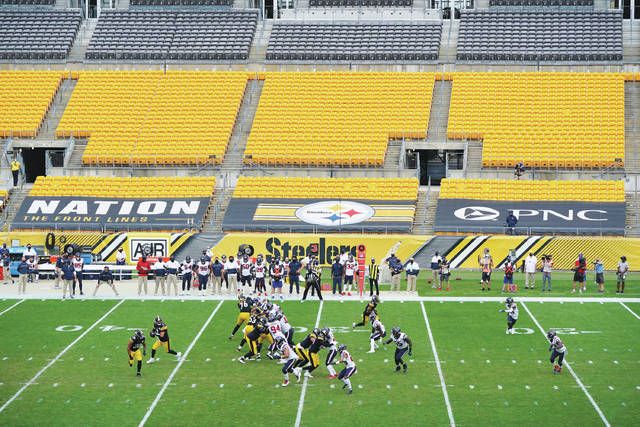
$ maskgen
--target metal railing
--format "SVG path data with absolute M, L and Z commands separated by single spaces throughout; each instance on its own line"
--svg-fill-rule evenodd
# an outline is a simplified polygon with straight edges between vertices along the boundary
M 526 236 L 539 235 L 565 235 L 588 236 L 601 236 L 624 235 L 625 231 L 624 226 L 617 228 L 586 228 L 564 227 L 518 227 L 496 226 L 452 226 L 434 225 L 434 231 L 446 233 L 465 234 L 497 234 Z

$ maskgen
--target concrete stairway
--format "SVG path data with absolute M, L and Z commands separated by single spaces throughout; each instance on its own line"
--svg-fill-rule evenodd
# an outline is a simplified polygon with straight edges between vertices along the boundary
M 255 36 L 253 40 L 249 55 L 250 61 L 254 62 L 258 61 L 261 62 L 265 60 L 266 56 L 266 50 L 271 33 L 273 25 L 273 20 L 259 20 L 257 26 Z
M 439 191 L 434 191 L 434 187 L 432 187 L 431 192 L 427 194 L 427 201 L 425 222 L 425 234 L 430 234 L 434 233 L 434 226 L 437 206 Z
M 261 80 L 249 80 L 246 87 L 243 99 L 233 130 L 232 134 L 221 169 L 225 171 L 237 171 L 242 170 L 244 153 L 245 149 L 257 108 L 264 82 Z
M 68 162 L 65 166 L 69 168 L 78 168 L 82 167 L 82 157 L 86 148 L 87 144 L 87 140 L 76 140 L 74 148 Z
M 16 214 L 25 198 L 27 196 L 33 185 L 31 184 L 26 184 L 21 188 L 14 188 L 10 190 L 10 194 L 9 199 L 4 211 L 2 213 L 2 217 L 4 221 L 3 229 L 7 231 L 8 225 L 14 222 Z
M 401 168 L 399 164 L 401 155 L 402 141 L 394 140 L 389 141 L 383 165 L 384 169 L 397 169 Z
M 441 142 L 447 140 L 447 129 L 451 96 L 452 88 L 452 81 L 436 81 L 434 87 L 431 106 L 430 116 L 427 135 L 427 141 Z
M 482 142 L 478 141 L 468 141 L 467 157 L 466 172 L 468 174 L 477 173 L 481 172 L 482 168 Z
M 52 104 L 40 129 L 35 140 L 45 140 L 49 141 L 55 139 L 55 131 L 67 106 L 77 82 L 76 80 L 68 79 L 64 79 L 55 96 Z
M 427 225 L 426 223 L 427 215 L 428 193 L 426 189 L 420 189 L 418 192 L 418 196 L 412 229 L 412 234 L 426 234 Z
M 222 233 L 222 223 L 228 206 L 233 193 L 233 188 L 227 187 L 229 188 L 218 188 L 216 189 L 210 205 L 203 229 L 203 233 L 209 233 L 218 234 Z
M 125 10 L 129 9 L 130 5 L 130 1 L 128 0 L 116 0 L 116 9 L 121 9 Z
M 640 237 L 640 208 L 639 204 L 640 200 L 636 199 L 633 194 L 626 194 L 626 204 L 625 233 L 627 237 Z
M 85 58 L 85 54 L 87 49 L 96 27 L 98 19 L 87 19 L 82 22 L 81 26 L 68 57 L 68 62 L 83 62 Z
M 636 82 L 627 82 L 625 85 L 625 169 L 627 173 L 635 174 L 640 173 L 640 84 Z

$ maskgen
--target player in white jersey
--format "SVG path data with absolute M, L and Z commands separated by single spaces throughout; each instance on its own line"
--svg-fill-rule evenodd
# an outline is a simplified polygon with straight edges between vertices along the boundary
M 338 379 L 344 383 L 343 388 L 347 388 L 347 393 L 350 394 L 353 392 L 351 383 L 350 378 L 357 372 L 357 368 L 355 363 L 351 355 L 347 350 L 347 346 L 343 344 L 338 346 L 338 352 L 340 355 L 339 363 L 344 363 L 345 366 L 338 375 Z
M 344 286 L 348 296 L 351 296 L 351 292 L 353 287 L 354 281 L 354 277 L 357 273 L 358 266 L 357 262 L 354 258 L 353 255 L 349 255 L 348 259 L 344 265 L 345 273 Z
M 513 327 L 518 320 L 519 312 L 517 305 L 514 301 L 512 297 L 508 297 L 505 302 L 505 309 L 500 310 L 500 312 L 507 312 L 507 327 L 506 334 L 515 334 Z
M 275 352 L 276 348 L 276 341 L 280 338 L 286 339 L 286 337 L 282 331 L 281 326 L 276 314 L 269 314 L 268 317 L 267 328 L 274 342 L 268 347 L 267 357 L 271 359 L 277 358 L 280 356 Z
M 210 263 L 205 257 L 201 257 L 200 261 L 196 265 L 196 269 L 198 276 L 200 293 L 201 297 L 205 295 L 208 280 L 210 273 Z
M 180 266 L 180 271 L 182 275 L 182 290 L 181 295 L 187 295 L 190 293 L 193 276 L 193 272 L 194 266 L 193 262 L 190 256 L 187 256 Z
M 550 343 L 549 351 L 551 351 L 550 362 L 554 365 L 553 374 L 560 374 L 562 370 L 563 361 L 567 350 L 564 344 L 557 334 L 554 330 L 548 330 L 547 337 Z M 558 360 L 557 365 L 555 362 L 556 358 Z
M 256 263 L 253 269 L 255 277 L 254 291 L 259 297 L 263 292 L 266 296 L 266 289 L 265 278 L 268 270 L 268 266 L 264 263 L 262 255 L 258 255 Z
M 252 261 L 249 259 L 248 255 L 244 255 L 240 263 L 240 281 L 242 288 L 242 292 L 248 292 L 251 286 L 252 277 L 254 265 Z
M 338 355 L 338 344 L 330 328 L 325 328 L 325 332 L 326 340 L 328 344 L 328 352 L 326 358 L 325 364 L 329 373 L 329 378 L 333 379 L 337 378 L 337 374 L 333 365 L 336 363 L 336 358 Z
M 294 373 L 299 382 L 300 376 L 300 370 L 294 370 L 294 366 L 299 358 L 295 352 L 291 347 L 284 336 L 279 336 L 275 342 L 276 348 L 279 353 L 281 358 L 284 362 L 284 366 L 282 368 L 282 372 L 284 376 L 282 386 L 285 387 L 289 385 L 289 374 Z
M 294 330 L 288 321 L 287 317 L 281 312 L 276 316 L 280 323 L 280 328 L 290 346 L 294 346 L 293 339 Z
M 407 352 L 409 356 L 412 356 L 412 343 L 409 337 L 404 333 L 403 333 L 399 327 L 394 327 L 392 330 L 392 336 L 383 344 L 388 344 L 392 342 L 396 343 L 395 361 L 396 367 L 395 371 L 398 372 L 402 368 L 405 374 L 408 368 L 406 362 L 402 359 Z
M 83 284 L 82 279 L 84 266 L 84 262 L 79 253 L 78 252 L 72 260 L 72 264 L 75 272 L 75 280 L 73 284 L 73 293 L 75 296 L 76 283 L 78 284 L 79 290 L 80 295 L 84 295 L 83 292 Z
M 378 346 L 375 341 L 379 341 L 382 338 L 386 336 L 386 330 L 384 326 L 378 318 L 375 312 L 370 313 L 370 320 L 372 328 L 370 339 L 370 351 L 367 353 L 374 353 Z

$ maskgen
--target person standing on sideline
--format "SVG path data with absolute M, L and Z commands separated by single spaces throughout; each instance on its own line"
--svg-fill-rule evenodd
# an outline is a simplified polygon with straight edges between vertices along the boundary
M 167 295 L 170 296 L 171 292 L 171 288 L 173 287 L 175 297 L 178 296 L 178 272 L 181 265 L 175 260 L 175 256 L 172 255 L 169 259 L 169 261 L 165 263 L 166 274 L 167 272 L 166 279 Z
M 400 291 L 401 274 L 403 270 L 403 265 L 400 259 L 393 255 L 389 260 L 389 265 L 391 272 L 391 291 Z
M 575 293 L 576 289 L 576 284 L 578 284 L 580 293 L 586 290 L 586 277 L 587 263 L 586 259 L 583 254 L 584 253 L 579 253 L 578 257 L 575 262 L 573 270 L 574 272 L 574 276 L 572 286 L 572 293 Z
M 62 269 L 61 267 L 63 282 L 63 299 L 67 298 L 66 297 L 67 291 L 69 292 L 69 296 L 72 300 L 74 297 L 72 293 L 72 287 L 75 280 L 75 270 L 70 259 L 66 259 L 63 264 Z
M 604 264 L 599 258 L 594 261 L 594 270 L 596 278 L 595 278 L 599 293 L 604 293 Z
M 148 293 L 148 275 L 151 269 L 151 265 L 146 256 L 142 256 L 139 260 L 136 266 L 136 269 L 138 273 L 138 296 L 141 296 L 142 290 L 144 288 L 145 297 Z
M 440 286 L 437 290 L 442 290 L 444 284 L 446 284 L 446 291 L 450 291 L 450 276 L 451 274 L 449 261 L 444 258 L 443 257 L 440 266 Z
M 510 210 L 506 218 L 507 234 L 514 235 L 515 233 L 515 228 L 517 224 L 518 220 L 518 219 L 514 214 L 512 210 Z
M 18 274 L 18 294 L 22 294 L 26 293 L 26 286 L 29 273 L 29 266 L 26 257 L 23 256 L 20 263 L 17 268 Z
M 181 295 L 189 295 L 190 293 L 193 276 L 194 264 L 190 256 L 187 255 L 180 267 L 182 278 Z
M 626 256 L 621 256 L 621 260 L 618 264 L 616 275 L 617 275 L 617 288 L 616 293 L 624 293 L 626 278 L 627 274 L 629 271 L 629 267 Z
M 417 278 L 419 274 L 420 270 L 418 263 L 415 262 L 413 258 L 410 258 L 406 266 L 407 284 L 407 292 L 415 292 L 417 289 Z
M 344 273 L 344 269 L 343 265 L 340 261 L 340 257 L 336 257 L 335 261 L 332 265 L 331 269 L 332 283 L 332 294 L 335 295 L 337 290 L 339 295 L 343 295 L 342 282 L 342 278 Z
M 552 255 L 544 255 L 542 259 L 542 292 L 547 291 L 551 292 L 551 274 L 553 266 Z
M 126 255 L 122 247 L 120 247 L 116 253 L 115 257 L 116 259 L 116 265 L 125 265 L 126 263 Z
M 307 265 L 307 273 L 305 277 L 305 288 L 301 302 L 303 302 L 306 300 L 309 289 L 312 289 L 312 297 L 314 289 L 317 293 L 319 300 L 323 300 L 321 293 L 321 275 L 322 271 L 318 260 L 315 255 L 311 255 L 311 256 Z
M 15 158 L 14 159 L 11 163 L 11 168 L 13 179 L 13 187 L 17 187 L 18 185 L 19 178 L 21 165 L 19 161 Z
M 288 265 L 289 285 L 289 294 L 290 296 L 293 292 L 294 285 L 296 290 L 296 294 L 299 295 L 300 291 L 300 272 L 302 268 L 302 264 L 298 261 L 297 257 L 294 256 L 291 261 Z
M 222 276 L 224 268 L 223 264 L 222 264 L 219 259 L 216 255 L 212 264 L 211 265 L 212 277 L 212 281 L 211 292 L 217 294 L 221 293 L 222 280 Z
M 113 273 L 109 270 L 109 266 L 105 265 L 102 272 L 100 272 L 96 286 L 93 293 L 95 297 L 98 290 L 102 283 L 106 283 L 111 287 L 114 292 L 116 296 L 119 296 L 114 284 Z
M 379 266 L 376 262 L 375 258 L 371 258 L 370 264 L 367 268 L 367 274 L 369 278 L 370 290 L 370 296 L 373 296 L 373 290 L 375 285 L 375 292 L 376 296 L 379 296 L 379 282 L 378 284 L 379 276 Z
M 8 249 L 6 243 L 4 243 L 0 249 L 0 265 L 3 270 L 3 284 L 6 284 L 9 277 L 11 277 L 9 266 L 10 264 L 10 254 Z
M 30 257 L 32 257 L 37 260 L 38 256 L 37 252 L 32 246 L 30 243 L 27 243 L 26 249 L 23 252 L 23 257 L 24 255 L 27 259 Z
M 73 259 L 72 262 L 75 272 L 75 280 L 73 286 L 73 296 L 75 293 L 76 283 L 77 283 L 80 295 L 84 295 L 83 292 L 83 276 L 84 262 L 79 253 L 77 253 Z
M 237 292 L 238 279 L 238 275 L 239 265 L 235 260 L 233 256 L 229 256 L 228 260 L 224 266 L 224 273 L 227 277 L 229 292 L 235 295 Z
M 430 265 L 432 272 L 432 287 L 433 289 L 437 288 L 441 288 L 440 277 L 440 267 L 442 260 L 442 258 L 437 250 L 431 260 L 431 265 Z
M 537 261 L 537 257 L 533 253 L 529 253 L 528 257 L 525 260 L 525 289 L 534 289 L 535 285 L 535 278 Z
M 164 296 L 166 295 L 166 290 L 165 286 L 166 282 L 166 272 L 164 264 L 162 257 L 158 257 L 156 261 L 152 267 L 154 278 L 155 285 L 154 296 L 157 296 L 159 287 L 161 290 L 161 295 Z
M 33 257 L 28 257 L 27 261 L 28 267 L 29 265 L 28 283 L 38 282 L 38 267 L 37 260 Z
M 488 291 L 492 290 L 491 289 L 491 276 L 492 270 L 494 266 L 493 259 L 490 253 L 489 248 L 485 248 L 482 256 L 479 255 L 478 261 L 482 273 L 481 278 L 482 291 L 485 291 L 485 286 Z

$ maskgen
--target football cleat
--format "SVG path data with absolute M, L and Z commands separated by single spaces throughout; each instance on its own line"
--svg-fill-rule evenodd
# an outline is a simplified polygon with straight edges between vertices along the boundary
M 310 373 L 309 371 L 305 371 L 304 376 L 306 378 L 313 378 L 313 377 Z
M 176 359 L 176 360 L 180 361 L 178 360 L 181 360 L 182 354 L 181 352 L 177 352 Z
M 156 362 L 156 361 L 153 357 L 149 359 L 146 363 L 148 364 L 152 364 Z
M 140 377 L 141 375 L 141 373 L 139 372 L 137 372 L 136 376 Z
M 282 387 L 285 387 L 289 385 L 289 380 L 284 380 L 282 384 Z
M 300 382 L 301 378 L 301 368 L 295 368 L 293 371 L 293 372 L 296 377 L 298 383 Z
M 246 362 L 246 358 L 245 360 L 244 356 L 239 357 L 237 360 L 239 360 L 237 361 L 243 364 L 247 363 Z
M 330 375 L 332 374 L 328 375 L 329 380 L 330 379 L 334 379 L 337 378 L 337 375 Z
M 352 394 L 353 392 L 352 388 L 350 388 L 347 390 L 347 394 Z

